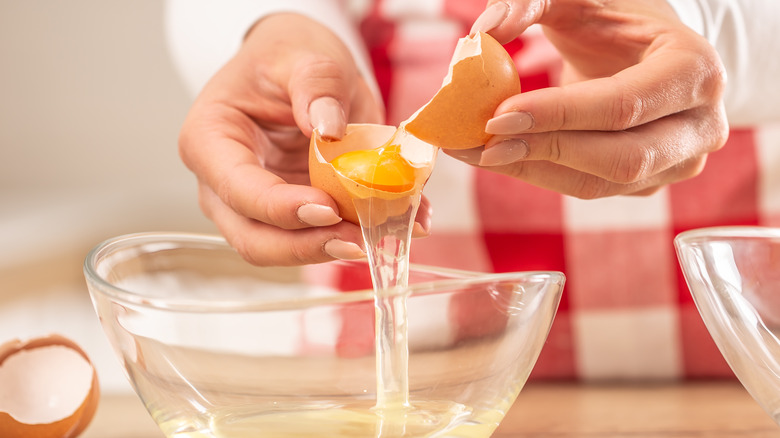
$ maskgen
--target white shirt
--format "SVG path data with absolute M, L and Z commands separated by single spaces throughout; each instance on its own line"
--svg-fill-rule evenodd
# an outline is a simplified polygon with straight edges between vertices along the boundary
M 757 124 L 780 120 L 780 87 L 777 83 L 780 73 L 780 38 L 775 34 L 780 27 L 780 0 L 668 0 L 683 22 L 708 40 L 720 54 L 728 75 L 728 84 L 724 98 L 730 123 L 734 126 Z M 352 51 L 360 69 L 370 78 L 370 67 L 361 41 L 354 27 L 354 15 L 363 13 L 370 2 L 358 0 L 229 0 L 217 2 L 205 0 L 168 0 L 166 10 L 167 38 L 174 61 L 188 88 L 195 95 L 205 83 L 238 49 L 245 33 L 260 18 L 276 12 L 296 12 L 307 16 L 327 26 L 337 34 Z M 389 0 L 384 3 L 410 3 L 402 0 Z

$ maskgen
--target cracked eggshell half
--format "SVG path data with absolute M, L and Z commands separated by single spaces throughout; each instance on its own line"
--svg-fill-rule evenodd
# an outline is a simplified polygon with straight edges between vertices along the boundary
M 513 60 L 501 44 L 488 34 L 480 32 L 460 39 L 457 45 L 446 77 L 441 88 L 431 100 L 401 125 L 408 132 L 425 142 L 446 149 L 468 149 L 484 145 L 491 136 L 484 131 L 487 121 L 491 119 L 498 105 L 506 99 L 520 93 L 520 80 Z
M 99 387 L 97 373 L 87 355 L 75 342 L 60 335 L 50 335 L 23 342 L 16 339 L 0 345 L 0 437 L 7 438 L 33 437 L 38 438 L 73 438 L 82 433 L 94 416 L 99 398 Z
M 345 137 L 339 140 L 331 140 L 321 137 L 316 130 L 312 134 L 309 151 L 309 172 L 311 185 L 326 192 L 336 201 L 340 216 L 345 220 L 360 225 L 354 202 L 373 199 L 380 199 L 387 202 L 376 203 L 372 205 L 373 222 L 382 223 L 387 217 L 399 214 L 409 208 L 411 196 L 420 194 L 424 185 L 431 173 L 436 153 L 436 148 L 402 132 L 396 136 L 397 127 L 372 124 L 351 124 L 347 126 Z M 375 149 L 387 145 L 392 138 L 392 144 L 400 145 L 400 154 L 414 169 L 414 186 L 408 190 L 397 192 L 383 190 L 366 186 L 339 173 L 331 163 L 337 157 L 347 152 Z

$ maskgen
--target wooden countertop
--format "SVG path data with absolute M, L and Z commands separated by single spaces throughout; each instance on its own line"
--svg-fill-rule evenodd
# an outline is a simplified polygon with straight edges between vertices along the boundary
M 530 382 L 523 390 L 502 424 L 494 434 L 494 438 L 524 437 L 529 438 L 665 438 L 759 438 L 780 437 L 780 429 L 737 382 L 704 382 L 673 384 L 619 385 L 594 385 Z M 102 399 L 96 417 L 81 438 L 164 438 L 135 396 L 105 395 Z

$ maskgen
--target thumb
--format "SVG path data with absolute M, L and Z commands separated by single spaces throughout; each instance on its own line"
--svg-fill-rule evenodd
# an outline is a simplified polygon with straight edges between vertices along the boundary
M 350 107 L 349 84 L 355 82 L 357 74 L 349 69 L 345 69 L 337 62 L 323 55 L 312 55 L 298 62 L 292 72 L 288 85 L 288 93 L 291 100 L 293 115 L 297 125 L 305 135 L 310 136 L 314 128 L 324 137 L 334 139 L 340 139 L 345 133 Z

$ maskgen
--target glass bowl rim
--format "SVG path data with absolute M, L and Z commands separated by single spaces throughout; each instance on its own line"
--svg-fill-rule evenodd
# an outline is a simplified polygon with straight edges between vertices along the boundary
M 692 244 L 695 242 L 707 240 L 721 240 L 731 238 L 780 238 L 780 228 L 774 227 L 751 225 L 747 226 L 743 225 L 737 225 L 733 226 L 723 226 L 696 228 L 681 232 L 674 239 L 677 244 Z
M 96 269 L 97 261 L 107 253 L 144 242 L 172 245 L 196 244 L 235 251 L 222 236 L 211 234 L 187 232 L 154 232 L 125 234 L 109 238 L 99 243 L 90 250 L 84 260 L 83 269 L 87 281 L 99 287 L 90 288 L 91 295 L 95 289 L 102 295 L 116 302 L 120 302 L 143 308 L 172 311 L 207 313 L 216 312 L 241 312 L 307 308 L 322 305 L 366 302 L 374 300 L 374 289 L 355 290 L 347 293 L 287 300 L 232 300 L 210 301 L 194 298 L 153 298 L 116 286 L 99 275 Z M 478 283 L 523 280 L 537 281 L 541 280 L 560 285 L 561 291 L 566 279 L 562 272 L 553 270 L 542 270 L 496 273 L 488 273 L 437 267 L 422 264 L 410 263 L 410 269 L 429 273 L 455 277 L 411 284 L 406 288 L 395 288 L 383 291 L 384 296 L 396 296 L 401 295 L 416 296 L 433 293 L 437 290 L 455 286 L 462 287 Z M 328 263 L 351 264 L 366 262 L 335 261 Z

